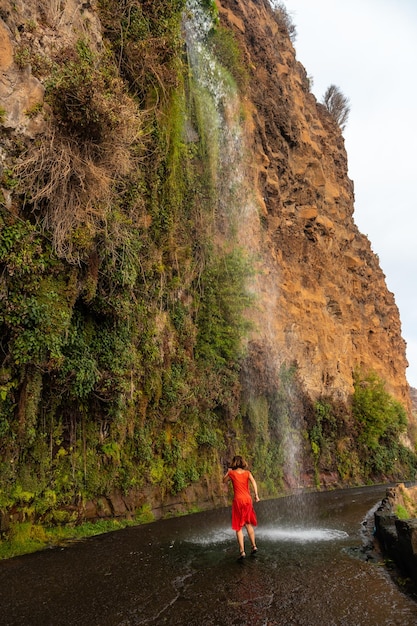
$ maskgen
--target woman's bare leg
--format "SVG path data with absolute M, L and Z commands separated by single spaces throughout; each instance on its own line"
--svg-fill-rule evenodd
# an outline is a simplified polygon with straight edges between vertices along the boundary
M 239 547 L 239 550 L 241 554 L 244 552 L 244 541 L 243 530 L 241 529 L 237 531 L 236 530 L 236 535 Z
M 255 534 L 253 526 L 251 524 L 247 524 L 245 525 L 247 532 L 248 536 L 250 540 L 252 547 L 252 548 L 256 548 Z

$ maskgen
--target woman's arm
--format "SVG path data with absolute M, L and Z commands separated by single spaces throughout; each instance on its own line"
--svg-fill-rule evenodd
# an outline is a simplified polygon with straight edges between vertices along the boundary
M 229 469 L 225 475 L 224 475 L 223 479 L 223 483 L 226 483 L 229 479 L 230 481 Z
M 258 502 L 259 502 L 260 498 L 259 498 L 257 485 L 256 481 L 253 476 L 251 472 L 249 474 L 249 479 L 251 483 L 254 490 L 255 497 L 255 501 Z

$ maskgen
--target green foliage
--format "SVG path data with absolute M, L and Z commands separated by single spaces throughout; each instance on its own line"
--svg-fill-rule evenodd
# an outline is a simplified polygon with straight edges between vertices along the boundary
M 13 339 L 12 348 L 15 364 L 25 364 L 31 362 L 43 363 L 49 360 L 58 361 L 62 356 L 61 350 L 64 340 L 64 336 L 68 328 L 71 315 L 71 310 L 63 297 L 66 287 L 64 283 L 60 283 L 52 278 L 48 277 L 39 283 L 39 287 L 36 294 L 27 294 L 22 297 L 16 294 L 10 301 L 10 305 L 13 309 L 12 316 L 6 315 L 3 320 L 10 325 L 16 322 L 16 311 L 21 315 L 20 322 L 20 333 Z
M 314 465 L 317 485 L 319 483 L 320 471 L 327 470 L 337 471 L 342 483 L 350 484 L 389 477 L 399 479 L 414 478 L 417 462 L 417 456 L 400 442 L 400 436 L 405 430 L 407 422 L 404 407 L 386 392 L 384 382 L 374 373 L 364 376 L 356 371 L 354 380 L 355 390 L 352 400 L 352 415 L 347 414 L 345 410 L 340 411 L 338 407 L 328 399 L 322 399 L 316 402 L 314 409 L 314 419 L 309 422 L 308 433 Z
M 221 448 L 222 442 L 221 433 L 217 432 L 212 428 L 208 428 L 203 425 L 196 435 L 196 440 L 199 446 L 209 446 L 213 448 L 217 449 Z
M 121 453 L 120 446 L 117 442 L 113 441 L 106 441 L 102 446 L 102 450 L 105 455 L 115 464 L 119 465 L 121 460 Z
M 201 461 L 197 458 L 194 436 L 183 433 L 173 436 L 170 431 L 166 431 L 160 434 L 156 443 L 153 456 L 150 460 L 150 464 L 149 471 L 151 483 L 159 486 L 163 495 L 167 493 L 176 494 L 183 490 L 191 483 L 199 480 L 201 473 Z
M 201 3 L 202 7 L 206 9 L 206 10 L 209 14 L 214 24 L 217 25 L 219 21 L 219 13 L 217 5 L 215 0 L 201 0 L 200 5 Z
M 0 321 L 9 338 L 9 349 L 15 365 L 35 364 L 49 367 L 62 358 L 62 349 L 72 312 L 71 308 L 73 295 L 73 286 L 54 271 L 59 267 L 51 261 L 49 246 L 29 222 L 15 221 L 8 215 L 0 219 L 2 226 L 0 233 L 0 262 L 7 271 L 7 300 L 2 302 L 0 313 Z
M 149 504 L 145 504 L 136 511 L 135 517 L 135 521 L 139 523 L 140 524 L 145 524 L 154 521 L 155 517 L 153 513 Z
M 24 70 L 29 64 L 31 67 L 31 71 L 35 77 L 39 77 L 43 76 L 50 70 L 51 64 L 50 58 L 40 52 L 30 43 L 24 42 L 26 43 L 19 43 L 14 53 L 14 60 L 17 66 L 20 70 Z
M 314 409 L 314 419 L 309 421 L 308 432 L 317 483 L 319 485 L 321 472 L 330 470 L 337 472 L 343 484 L 357 484 L 378 478 L 410 478 L 414 476 L 417 459 L 415 455 L 400 442 L 400 435 L 404 432 L 406 425 L 406 415 L 402 406 L 386 392 L 384 383 L 374 373 L 363 378 L 358 371 L 355 375 L 355 391 L 352 401 L 352 415 L 328 399 L 322 399 L 316 402 Z
M 314 410 L 316 420 L 309 433 L 310 441 L 316 452 L 317 457 L 317 451 L 321 451 L 325 444 L 326 433 L 332 432 L 335 422 L 332 412 L 332 408 L 330 404 L 324 401 L 320 400 L 315 403 Z
M 354 379 L 355 388 L 353 397 L 352 412 L 359 425 L 359 440 L 370 450 L 376 450 L 381 442 L 392 443 L 397 441 L 400 434 L 405 431 L 407 422 L 405 408 L 385 390 L 385 384 L 376 374 L 372 373 L 363 377 L 360 372 L 356 372 Z
M 67 334 L 66 343 L 63 353 L 65 357 L 60 372 L 60 379 L 70 391 L 73 399 L 85 399 L 93 390 L 112 405 L 117 399 L 118 394 L 125 389 L 127 382 L 125 382 L 130 373 L 135 354 L 129 345 L 132 339 L 128 325 L 122 322 L 118 323 L 112 320 L 105 320 L 86 317 L 81 311 L 75 310 Z
M 58 525 L 54 527 L 48 527 L 38 524 L 34 524 L 30 522 L 18 523 L 12 525 L 10 530 L 6 539 L 0 540 L 0 559 L 7 559 L 20 555 L 38 551 L 53 546 L 64 545 L 70 541 L 93 536 L 120 529 L 133 525 L 133 522 L 126 520 L 101 520 L 96 522 L 86 522 L 82 524 L 76 524 Z M 146 521 L 151 521 L 145 511 L 145 521 L 137 520 L 137 523 L 146 523 Z
M 31 58 L 31 52 L 30 48 L 26 45 L 20 45 L 16 50 L 14 54 L 14 61 L 19 69 L 23 70 L 30 62 Z
M 185 105 L 183 96 L 174 92 L 166 101 L 163 123 L 158 125 L 156 139 L 159 159 L 154 159 L 154 166 L 150 168 L 153 173 L 152 192 L 150 203 L 152 218 L 151 235 L 163 256 L 158 268 L 161 275 L 166 274 L 167 260 L 173 236 L 179 235 L 178 245 L 183 238 L 185 233 L 183 229 L 186 225 L 184 212 L 188 207 L 190 201 L 186 198 L 190 163 L 188 161 L 188 150 L 183 140 L 184 109 Z
M 34 525 L 30 522 L 26 522 L 13 525 L 6 540 L 0 540 L 0 559 L 9 558 L 22 554 L 25 554 L 37 551 L 46 546 L 47 540 L 45 531 L 41 525 Z
M 395 514 L 399 519 L 404 520 L 409 519 L 409 514 L 406 508 L 402 505 L 398 504 L 395 509 Z
M 276 455 L 278 445 L 271 436 L 270 427 L 270 407 L 267 398 L 263 397 L 254 397 L 249 399 L 245 412 L 249 425 L 249 437 L 252 443 L 251 448 L 251 452 L 253 456 L 253 470 L 258 477 L 258 481 L 262 477 L 263 484 L 268 484 L 268 492 L 273 494 L 277 492 L 277 484 L 281 483 L 282 475 L 280 469 L 283 462 L 274 464 L 274 452 Z M 276 473 L 277 469 L 280 474 L 278 477 Z
M 323 399 L 316 402 L 314 406 L 314 413 L 315 421 L 312 425 L 308 433 L 314 462 L 315 480 L 317 486 L 320 485 L 319 471 L 321 463 L 325 462 L 327 466 L 331 465 L 331 458 L 334 453 L 333 449 L 337 433 L 336 421 L 332 411 L 332 407 L 330 403 Z
M 60 128 L 65 134 L 82 141 L 102 142 L 105 134 L 112 130 L 117 123 L 114 106 L 115 100 L 112 90 L 114 83 L 114 78 L 99 65 L 97 56 L 94 54 L 85 40 L 80 39 L 77 43 L 75 49 L 71 48 L 64 50 L 51 76 L 46 85 L 46 99 L 53 111 Z
M 336 442 L 335 454 L 336 468 L 343 484 L 362 484 L 363 482 L 364 473 L 363 464 L 359 457 L 359 452 L 356 441 L 355 441 L 349 428 L 346 428 L 345 432 L 339 433 Z
M 210 31 L 210 36 L 209 43 L 212 50 L 220 62 L 228 71 L 234 79 L 239 87 L 243 89 L 246 85 L 248 80 L 248 74 L 243 60 L 241 51 L 234 35 L 229 29 L 219 26 Z
M 176 0 L 169 2 L 162 0 L 147 1 L 135 0 L 122 4 L 114 0 L 100 0 L 99 4 L 102 21 L 105 27 L 106 34 L 119 61 L 121 71 L 128 81 L 131 89 L 145 106 L 157 106 L 160 98 L 164 99 L 166 94 L 177 85 L 178 75 L 178 67 L 182 64 L 181 51 L 183 43 L 181 35 L 181 19 L 186 0 Z
M 197 321 L 198 332 L 196 350 L 197 357 L 218 367 L 226 365 L 239 360 L 243 353 L 242 337 L 248 332 L 251 326 L 245 316 L 245 312 L 254 300 L 247 288 L 247 282 L 251 271 L 248 260 L 238 248 L 224 256 L 214 257 L 206 267 L 201 279 L 202 287 L 202 292 L 199 298 Z
M 4 168 L 1 175 L 1 186 L 6 189 L 12 190 L 18 185 L 18 181 L 13 171 L 14 170 L 12 170 L 8 168 Z

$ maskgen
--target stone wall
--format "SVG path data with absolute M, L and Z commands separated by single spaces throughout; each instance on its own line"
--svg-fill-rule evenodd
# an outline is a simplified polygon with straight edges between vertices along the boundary
M 417 588 L 417 518 L 399 519 L 396 513 L 398 505 L 408 510 L 413 510 L 417 503 L 417 487 L 406 488 L 403 483 L 387 490 L 387 494 L 375 514 L 375 535 L 384 554 L 393 560 L 403 574 L 411 579 L 415 588 Z

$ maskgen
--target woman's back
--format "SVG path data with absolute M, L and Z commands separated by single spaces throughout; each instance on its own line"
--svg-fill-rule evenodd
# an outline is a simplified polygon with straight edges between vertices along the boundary
M 229 476 L 232 481 L 234 490 L 234 499 L 241 503 L 251 502 L 251 497 L 248 486 L 249 480 L 249 476 L 250 472 L 247 470 L 240 470 L 229 470 Z

